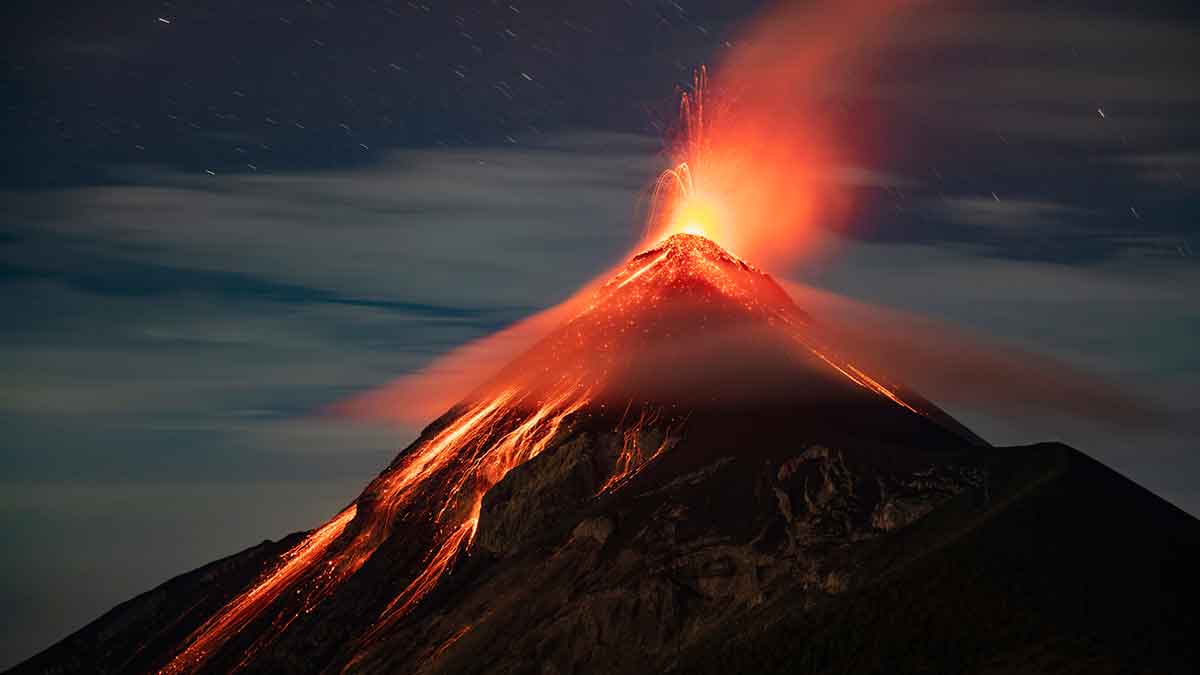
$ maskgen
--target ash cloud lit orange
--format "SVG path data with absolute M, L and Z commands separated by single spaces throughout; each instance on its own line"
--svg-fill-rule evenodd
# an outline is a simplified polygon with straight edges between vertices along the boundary
M 656 181 L 645 234 L 626 259 L 677 233 L 695 234 L 711 239 L 727 250 L 770 270 L 817 251 L 822 232 L 844 217 L 849 203 L 831 176 L 852 159 L 839 153 L 834 131 L 822 111 L 820 100 L 830 78 L 845 75 L 851 62 L 864 60 L 894 14 L 916 1 L 854 0 L 820 7 L 786 1 L 749 24 L 711 75 L 703 66 L 697 71 L 691 90 L 681 95 L 679 125 L 668 157 L 672 165 Z M 506 361 L 528 348 L 557 325 L 585 310 L 602 284 L 621 268 L 608 268 L 564 302 L 456 350 L 419 371 L 331 407 L 333 414 L 421 425 L 468 395 L 478 382 L 494 375 Z
M 812 6 L 786 3 L 752 23 L 712 73 L 701 68 L 690 90 L 682 96 L 678 134 L 671 157 L 673 166 L 662 174 L 655 188 L 655 204 L 641 249 L 676 232 L 699 234 L 711 239 L 730 251 L 770 270 L 817 250 L 823 232 L 844 217 L 849 199 L 830 178 L 840 167 L 851 163 L 827 114 L 829 83 L 849 77 L 855 63 L 861 64 L 892 15 L 911 3 L 870 0 Z

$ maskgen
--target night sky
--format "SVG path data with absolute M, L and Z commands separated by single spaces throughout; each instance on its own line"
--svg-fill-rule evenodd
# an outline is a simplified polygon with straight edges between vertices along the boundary
M 664 136 L 673 125 L 678 92 L 699 64 L 718 62 L 762 3 L 565 0 L 561 2 L 223 2 L 38 3 L 6 8 L 0 132 L 8 159 L 0 170 L 0 342 L 0 668 L 38 651 L 122 600 L 217 557 L 321 522 L 357 493 L 417 431 L 314 415 L 324 406 L 419 368 L 437 356 L 554 304 L 624 256 L 639 236 L 647 186 L 664 166 Z M 856 163 L 830 176 L 853 192 L 853 215 L 835 231 L 836 252 L 775 273 L 860 300 L 928 316 L 1101 377 L 1158 412 L 1151 429 L 1033 408 L 1001 414 L 950 400 L 936 401 L 994 444 L 1063 439 L 1194 514 L 1200 514 L 1200 357 L 1195 346 L 1200 327 L 1200 7 L 1193 2 L 1155 5 L 1117 2 L 928 2 L 897 18 L 879 60 L 852 76 L 836 67 L 819 83 L 779 82 L 818 90 Z

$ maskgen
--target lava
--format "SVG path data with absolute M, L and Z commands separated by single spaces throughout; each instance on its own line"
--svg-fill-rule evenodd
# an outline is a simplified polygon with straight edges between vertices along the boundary
M 679 440 L 679 432 L 686 422 L 686 418 L 674 421 L 661 432 L 661 441 L 652 440 L 656 425 L 663 420 L 663 412 L 661 408 L 646 407 L 640 412 L 637 421 L 626 426 L 625 421 L 631 402 L 614 431 L 621 433 L 622 444 L 612 473 L 597 491 L 597 495 L 614 490 L 628 482 Z M 650 442 L 654 448 L 652 452 L 646 453 L 645 442 Z
M 199 628 L 188 641 L 187 646 L 160 672 L 167 673 L 191 672 L 196 669 L 231 636 L 244 628 L 303 576 L 308 574 L 318 566 L 325 553 L 356 515 L 358 506 L 352 504 L 283 555 L 275 568 L 228 604 Z
M 651 238 L 661 240 L 678 233 L 693 234 L 728 244 L 732 234 L 725 230 L 732 219 L 730 214 L 724 213 L 720 201 L 702 181 L 711 160 L 708 141 L 709 137 L 704 110 L 708 78 L 707 68 L 702 66 L 695 72 L 691 91 L 682 93 L 680 97 L 679 113 L 682 141 L 678 143 L 674 155 L 675 165 L 663 171 L 656 180 L 653 190 L 648 225 Z
M 882 42 L 895 14 L 915 4 L 915 0 L 847 0 L 836 3 L 781 2 L 749 23 L 711 72 L 701 67 L 680 100 L 678 137 L 671 150 L 670 165 L 657 181 L 646 235 L 638 247 L 644 249 L 674 233 L 701 234 L 731 251 L 768 267 L 791 263 L 820 251 L 826 242 L 824 233 L 837 226 L 849 209 L 849 197 L 836 177 L 840 168 L 858 164 L 857 149 L 847 141 L 853 131 L 830 99 L 831 72 L 840 78 L 869 67 L 873 48 Z
M 667 256 L 669 252 L 665 251 L 663 253 L 628 276 L 619 283 L 617 288 L 621 288 L 637 279 L 640 276 L 660 262 L 664 260 Z
M 299 616 L 308 612 L 365 564 L 401 520 L 421 515 L 404 512 L 417 505 L 418 497 L 431 497 L 442 506 L 432 514 L 433 546 L 423 568 L 382 612 L 374 628 L 379 629 L 407 614 L 437 583 L 461 552 L 467 549 L 474 538 L 483 494 L 513 468 L 544 451 L 564 422 L 587 402 L 587 393 L 566 385 L 555 400 L 527 401 L 522 393 L 509 388 L 469 407 L 449 425 L 394 464 L 363 492 L 371 505 L 368 510 L 352 504 L 281 557 L 281 561 L 251 587 L 237 596 L 189 637 L 183 650 L 163 669 L 164 673 L 189 672 L 199 667 L 238 632 L 267 614 L 285 593 L 302 595 L 304 602 L 279 608 L 269 627 L 243 656 L 242 664 L 279 635 Z
M 918 414 L 924 414 L 904 401 L 891 389 L 880 383 L 849 362 L 843 362 L 839 365 L 835 360 L 816 347 L 802 341 L 809 350 L 816 356 L 853 382 L 867 390 L 874 392 L 890 400 L 904 408 Z

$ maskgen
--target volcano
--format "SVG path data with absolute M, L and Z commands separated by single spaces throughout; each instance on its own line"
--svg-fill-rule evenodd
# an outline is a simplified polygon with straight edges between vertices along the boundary
M 657 672 L 1195 672 L 1200 523 L 1068 446 L 992 447 L 917 393 L 861 368 L 823 337 L 819 318 L 806 314 L 771 277 L 698 235 L 676 234 L 637 256 L 592 294 L 576 314 L 427 427 L 353 502 L 318 529 L 265 543 L 183 575 L 117 607 L 12 672 L 351 672 L 488 673 Z

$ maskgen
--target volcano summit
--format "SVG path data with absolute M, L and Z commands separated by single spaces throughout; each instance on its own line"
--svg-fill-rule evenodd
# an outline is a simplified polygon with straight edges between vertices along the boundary
M 774 280 L 703 237 L 678 233 L 639 255 L 597 290 L 580 311 L 430 425 L 349 505 L 318 529 L 262 544 L 169 581 L 123 604 L 14 670 L 18 672 L 611 672 L 1195 672 L 1200 523 L 1076 451 L 1058 444 L 994 449 L 921 396 L 856 366 L 822 337 L 820 320 L 803 312 Z

